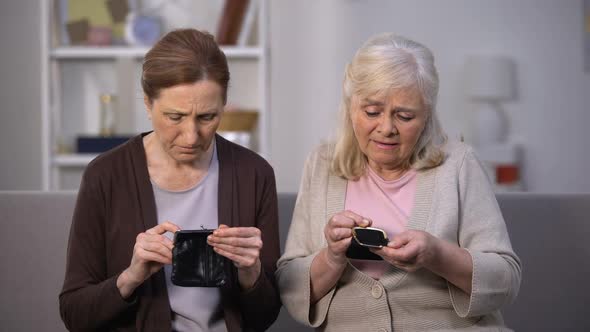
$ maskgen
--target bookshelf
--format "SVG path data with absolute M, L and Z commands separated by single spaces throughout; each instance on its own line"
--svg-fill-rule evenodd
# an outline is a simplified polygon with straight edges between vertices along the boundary
M 54 35 L 56 1 L 39 0 L 41 5 L 41 46 L 42 114 L 43 190 L 56 190 L 77 189 L 85 167 L 98 154 L 75 153 L 75 137 L 98 134 L 96 130 L 99 120 L 99 94 L 105 92 L 114 93 L 129 112 L 126 119 L 127 127 L 122 134 L 130 136 L 152 129 L 145 113 L 139 79 L 141 74 L 141 62 L 149 47 L 126 46 L 61 46 Z M 256 42 L 244 44 L 242 35 L 240 46 L 221 46 L 228 60 L 232 77 L 228 94 L 228 104 L 247 109 L 256 109 L 259 114 L 253 138 L 253 149 L 265 158 L 270 159 L 269 64 L 267 0 L 256 0 L 255 10 L 245 14 L 244 21 L 253 25 Z
M 53 158 L 53 163 L 55 167 L 72 167 L 85 166 L 98 155 L 96 154 L 56 154 Z
M 59 47 L 55 48 L 50 51 L 50 57 L 55 60 L 80 59 L 112 59 L 124 57 L 142 59 L 149 49 L 148 47 L 96 47 L 89 47 L 74 46 L 70 47 Z M 257 59 L 262 56 L 263 50 L 259 47 L 241 47 L 223 46 L 222 49 L 228 58 L 233 59 Z

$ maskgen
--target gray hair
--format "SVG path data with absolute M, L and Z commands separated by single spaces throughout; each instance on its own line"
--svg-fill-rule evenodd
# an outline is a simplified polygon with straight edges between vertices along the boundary
M 415 146 L 409 161 L 409 166 L 417 170 L 432 168 L 441 164 L 445 156 L 442 148 L 447 139 L 441 127 L 435 111 L 439 82 L 438 75 L 434 62 L 434 56 L 428 48 L 416 42 L 391 33 L 373 36 L 358 50 L 350 63 L 346 66 L 343 84 L 343 90 L 340 108 L 341 121 L 336 139 L 331 169 L 337 175 L 352 180 L 358 179 L 364 172 L 367 162 L 366 157 L 361 150 L 354 134 L 350 115 L 351 97 L 355 95 L 364 97 L 390 91 L 394 89 L 417 88 L 428 111 L 426 123 L 422 133 Z

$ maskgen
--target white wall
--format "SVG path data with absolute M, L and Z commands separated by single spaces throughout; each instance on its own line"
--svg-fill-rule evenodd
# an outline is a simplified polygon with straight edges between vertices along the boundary
M 27 0 L 25 1 L 0 1 L 0 84 L 0 190 L 19 189 L 41 189 L 41 129 L 40 54 L 40 41 L 39 26 L 40 10 L 38 1 Z
M 481 53 L 508 55 L 516 61 L 520 86 L 518 100 L 504 105 L 511 117 L 514 139 L 522 143 L 525 150 L 523 176 L 527 190 L 547 192 L 590 192 L 590 178 L 585 171 L 590 163 L 590 150 L 584 129 L 590 122 L 590 73 L 583 72 L 583 25 L 582 4 L 580 0 L 445 0 L 364 1 L 360 0 L 276 0 L 271 3 L 272 105 L 272 161 L 276 171 L 279 191 L 297 191 L 303 163 L 308 152 L 323 139 L 329 138 L 335 127 L 344 65 L 368 37 L 379 32 L 392 31 L 422 42 L 434 51 L 441 82 L 438 109 L 443 125 L 451 138 L 464 134 L 468 142 L 473 136 L 470 125 L 472 110 L 462 91 L 462 69 L 466 54 Z
M 272 0 L 270 8 L 271 56 L 272 159 L 280 191 L 297 191 L 303 161 L 309 151 L 323 139 L 330 137 L 335 125 L 343 67 L 360 45 L 372 34 L 385 31 L 394 31 L 415 39 L 431 47 L 436 56 L 441 78 L 439 110 L 444 125 L 451 138 L 463 133 L 468 139 L 472 137 L 469 122 L 472 112 L 462 93 L 460 77 L 465 54 L 487 52 L 512 56 L 517 63 L 520 83 L 519 99 L 505 106 L 511 115 L 515 133 L 526 148 L 524 177 L 528 190 L 550 192 L 590 192 L 590 178 L 585 171 L 590 163 L 590 150 L 584 129 L 590 122 L 590 74 L 582 71 L 583 32 L 581 0 L 400 0 L 396 1 L 374 0 Z M 0 122 L 0 189 L 41 189 L 40 65 L 39 7 L 37 0 L 22 1 L 0 1 L 0 96 L 2 103 Z

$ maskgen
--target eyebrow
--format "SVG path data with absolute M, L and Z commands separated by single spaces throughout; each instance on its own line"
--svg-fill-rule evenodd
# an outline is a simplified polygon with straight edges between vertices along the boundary
M 186 115 L 190 114 L 190 112 L 186 112 L 179 110 L 171 108 L 165 108 L 162 112 L 165 114 L 173 114 Z M 198 115 L 217 114 L 219 113 L 219 110 L 217 109 L 210 109 L 204 112 L 196 114 Z
M 369 98 L 365 98 L 364 100 L 363 98 L 363 104 L 366 106 L 383 106 L 384 104 L 383 102 L 375 100 Z
M 384 106 L 384 103 L 380 101 L 374 100 L 369 98 L 365 98 L 363 101 L 363 106 L 380 106 L 380 107 Z M 400 106 L 398 106 L 394 108 L 395 113 L 396 112 L 403 112 L 416 113 L 417 111 L 416 109 Z
M 174 109 L 166 109 L 162 111 L 164 112 L 162 113 L 167 114 L 175 114 L 186 115 L 189 113 Z
M 402 112 L 415 113 L 418 111 L 415 109 L 404 107 L 397 106 L 399 107 L 395 107 L 394 110 L 396 112 Z

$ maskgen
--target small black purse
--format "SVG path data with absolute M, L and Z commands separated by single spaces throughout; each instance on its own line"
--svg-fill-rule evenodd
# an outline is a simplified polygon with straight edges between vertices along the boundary
M 350 259 L 369 260 L 384 260 L 379 255 L 375 254 L 369 250 L 369 248 L 362 246 L 353 238 L 351 241 L 350 245 L 347 249 L 346 253 L 346 257 Z
M 207 242 L 207 237 L 214 231 L 209 229 L 201 230 L 189 230 L 177 231 L 174 236 L 174 247 L 172 251 L 172 269 L 171 280 L 174 285 L 186 287 L 220 287 L 224 285 L 228 282 L 228 274 L 226 270 L 229 266 L 229 261 L 224 257 L 216 253 L 213 249 Z
M 353 237 L 350 244 L 346 252 L 346 256 L 351 259 L 374 260 L 383 260 L 382 257 L 370 251 L 369 248 L 381 248 L 388 245 L 389 240 L 386 233 L 382 229 L 371 227 L 354 227 L 352 230 Z

